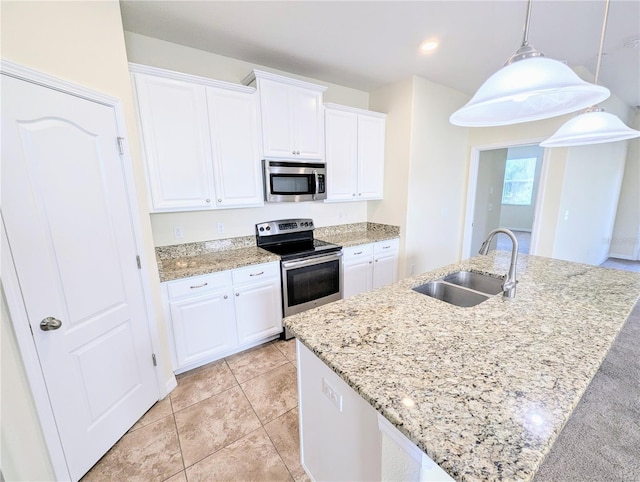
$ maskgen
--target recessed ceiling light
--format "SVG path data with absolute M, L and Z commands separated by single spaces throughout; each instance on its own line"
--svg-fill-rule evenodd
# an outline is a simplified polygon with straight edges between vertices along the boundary
M 438 47 L 439 43 L 437 40 L 433 39 L 429 39 L 424 41 L 420 44 L 419 48 L 421 52 L 429 52 L 433 51 Z

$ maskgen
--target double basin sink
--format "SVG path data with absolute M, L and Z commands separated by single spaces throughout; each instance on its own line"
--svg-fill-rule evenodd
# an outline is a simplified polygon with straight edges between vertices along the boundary
M 495 295 L 503 291 L 503 285 L 504 279 L 500 277 L 468 271 L 459 271 L 446 276 L 441 279 L 429 282 L 413 288 L 414 291 L 456 306 L 463 307 L 470 307 L 475 306 Z

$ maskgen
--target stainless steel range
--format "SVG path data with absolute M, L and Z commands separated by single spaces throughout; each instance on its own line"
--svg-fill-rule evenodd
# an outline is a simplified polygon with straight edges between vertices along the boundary
M 313 220 L 308 219 L 285 219 L 256 224 L 256 239 L 258 247 L 281 256 L 283 311 L 283 315 L 286 317 L 342 298 L 342 280 L 341 246 L 315 239 L 313 233 L 314 227 Z M 291 337 L 285 328 L 285 340 Z

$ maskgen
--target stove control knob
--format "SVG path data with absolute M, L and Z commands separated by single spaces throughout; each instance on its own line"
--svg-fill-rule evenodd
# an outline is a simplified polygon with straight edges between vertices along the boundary
M 307 222 L 302 222 L 302 226 L 305 227 L 307 226 Z
M 264 227 L 260 227 L 259 230 L 261 232 L 262 232 L 266 229 Z
M 270 231 L 271 230 L 270 226 L 267 226 L 266 229 L 268 231 Z
M 307 224 L 309 224 L 309 227 L 313 227 L 313 222 L 311 221 Z

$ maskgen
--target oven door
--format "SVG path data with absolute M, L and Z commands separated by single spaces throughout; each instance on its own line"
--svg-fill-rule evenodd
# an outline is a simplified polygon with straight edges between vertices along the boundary
M 283 304 L 284 316 L 289 316 L 342 298 L 342 252 L 336 252 L 325 255 L 298 260 L 282 262 Z

